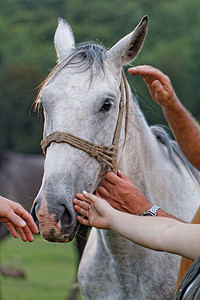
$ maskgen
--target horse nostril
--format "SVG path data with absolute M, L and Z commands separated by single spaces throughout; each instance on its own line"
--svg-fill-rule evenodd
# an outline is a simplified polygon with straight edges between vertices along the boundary
M 72 221 L 72 217 L 69 211 L 65 208 L 64 214 L 63 215 L 61 219 L 61 226 L 65 228 L 66 227 L 70 225 Z
M 49 235 L 54 235 L 55 231 L 56 233 L 55 229 L 51 228 L 49 232 L 51 234 Z
M 39 222 L 36 215 L 36 204 L 33 204 L 32 209 L 31 207 L 31 212 L 30 213 L 34 221 L 38 228 L 39 228 Z

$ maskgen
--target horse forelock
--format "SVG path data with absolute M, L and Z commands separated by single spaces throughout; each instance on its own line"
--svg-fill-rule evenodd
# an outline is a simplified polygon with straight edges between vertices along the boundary
M 60 62 L 55 66 L 47 77 L 44 81 L 40 86 L 40 91 L 39 89 L 38 95 L 35 101 L 35 108 L 37 108 L 41 93 L 41 92 L 48 82 L 56 76 L 62 70 L 66 67 L 68 66 L 73 67 L 79 69 L 80 73 L 85 71 L 90 70 L 90 80 L 91 82 L 94 74 L 94 71 L 93 66 L 95 66 L 95 74 L 96 74 L 100 71 L 104 71 L 104 60 L 106 57 L 106 49 L 102 46 L 95 43 L 87 42 L 89 43 L 85 43 L 77 44 L 75 48 Z
M 179 171 L 179 167 L 176 161 L 176 160 L 177 155 L 189 173 L 194 176 L 196 180 L 200 183 L 200 178 L 199 173 L 191 164 L 186 158 L 182 152 L 180 148 L 176 142 L 170 138 L 167 132 L 161 126 L 155 125 L 153 126 L 150 127 L 150 128 L 152 132 L 155 136 L 158 141 L 166 146 L 169 156 L 170 159 L 177 168 Z

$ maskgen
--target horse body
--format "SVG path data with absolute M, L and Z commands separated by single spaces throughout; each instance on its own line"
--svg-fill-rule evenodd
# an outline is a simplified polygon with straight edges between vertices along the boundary
M 156 299 L 160 300 L 169 299 L 173 299 L 178 273 L 179 261 L 179 256 L 157 252 L 141 247 L 127 240 L 115 233 L 109 230 L 99 230 L 93 228 L 88 240 L 79 268 L 79 279 L 84 297 L 84 299 L 145 299 Z M 137 106 L 130 111 L 130 118 L 134 119 L 133 114 L 137 119 L 134 127 L 129 126 L 128 138 L 119 165 L 120 170 L 128 176 L 140 189 L 147 198 L 153 203 L 158 205 L 167 212 L 185 221 L 190 221 L 199 205 L 199 185 L 195 178 L 189 174 L 182 162 L 176 157 L 177 167 L 169 158 L 169 154 L 166 146 L 158 141 L 147 125 Z M 134 102 L 130 102 L 130 106 L 134 106 Z
M 40 101 L 44 108 L 45 121 L 44 130 L 44 139 L 55 132 L 66 132 L 96 144 L 107 146 L 112 144 L 114 134 L 119 114 L 119 107 L 122 94 L 126 95 L 123 118 L 122 122 L 120 139 L 118 145 L 118 166 L 122 172 L 128 176 L 151 202 L 160 206 L 169 213 L 186 221 L 190 221 L 199 204 L 200 198 L 199 184 L 195 172 L 184 160 L 182 156 L 175 154 L 175 147 L 166 144 L 169 139 L 149 128 L 138 106 L 132 99 L 130 88 L 122 80 L 122 65 L 129 63 L 137 54 L 141 47 L 146 33 L 147 20 L 145 17 L 132 33 L 126 36 L 108 51 L 96 45 L 91 45 L 75 47 L 73 35 L 70 26 L 61 19 L 55 37 L 55 42 L 59 63 L 50 75 L 44 84 L 40 94 Z M 176 283 L 179 258 L 174 255 L 159 253 L 140 247 L 109 230 L 92 230 L 80 264 L 78 277 L 84 299 L 150 299 L 155 300 L 172 299 Z M 32 208 L 32 215 L 39 224 L 40 232 L 46 240 L 60 242 L 70 242 L 78 230 L 77 215 L 73 208 L 72 200 L 76 193 L 85 190 L 93 192 L 108 169 L 107 165 L 86 153 L 66 143 L 58 143 L 53 141 L 46 150 L 46 156 L 42 186 Z

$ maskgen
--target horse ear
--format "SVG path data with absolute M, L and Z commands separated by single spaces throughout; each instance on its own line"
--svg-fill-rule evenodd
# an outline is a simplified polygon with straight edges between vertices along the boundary
M 67 54 L 75 45 L 75 39 L 73 33 L 73 32 L 70 26 L 64 19 L 60 18 L 58 20 L 58 26 L 55 33 L 54 40 L 55 48 L 57 53 L 58 61 L 59 61 L 63 60 L 66 56 L 66 52 Z
M 148 16 L 144 16 L 140 22 L 134 30 L 129 34 L 124 37 L 113 46 L 107 53 L 108 57 L 116 64 L 119 64 L 120 66 L 125 65 L 131 62 L 136 56 L 139 52 L 142 47 L 147 31 L 148 25 Z

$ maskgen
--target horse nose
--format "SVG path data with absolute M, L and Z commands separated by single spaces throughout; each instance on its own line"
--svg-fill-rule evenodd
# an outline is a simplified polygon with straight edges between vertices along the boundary
M 72 213 L 70 213 L 69 209 L 64 205 L 66 204 L 61 204 L 59 205 L 58 205 L 56 210 L 54 212 L 49 209 L 48 208 L 48 213 L 51 214 L 53 213 L 54 215 L 54 219 L 55 223 L 61 222 L 61 229 L 63 229 L 70 226 L 73 221 L 73 217 Z M 40 201 L 36 198 L 31 209 L 31 216 L 32 216 L 35 223 L 39 226 L 39 222 L 38 218 L 39 216 L 39 219 L 45 215 L 44 213 L 45 212 L 41 210 L 41 206 Z M 37 214 L 38 216 L 37 218 Z
M 40 233 L 46 240 L 56 242 L 67 242 L 72 240 L 75 234 L 79 224 L 76 219 L 77 214 L 74 210 L 72 205 L 68 208 L 64 198 L 54 199 L 54 201 L 58 204 L 53 206 L 54 202 L 49 200 L 49 196 L 48 198 L 44 197 L 48 195 L 45 194 L 39 194 L 35 200 L 31 210 L 31 214 L 35 222 L 39 228 Z

